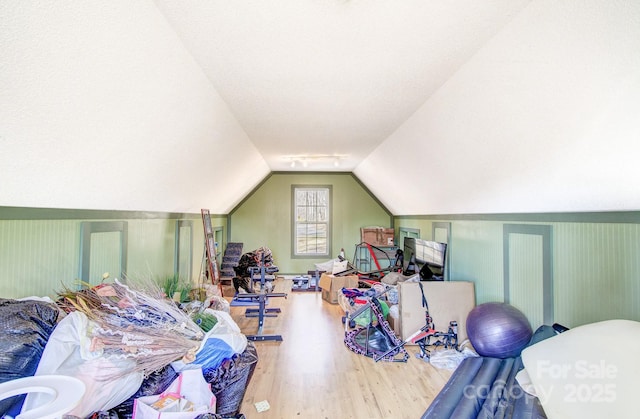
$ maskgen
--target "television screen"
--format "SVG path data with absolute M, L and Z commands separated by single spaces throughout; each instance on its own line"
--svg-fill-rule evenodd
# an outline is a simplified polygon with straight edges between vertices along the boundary
M 433 275 L 433 278 L 428 279 L 442 280 L 444 279 L 446 255 L 446 244 L 433 241 L 405 237 L 404 242 L 404 247 L 403 251 L 404 260 L 403 271 L 408 271 L 413 260 L 418 266 L 413 267 L 415 271 L 419 271 L 426 265 Z

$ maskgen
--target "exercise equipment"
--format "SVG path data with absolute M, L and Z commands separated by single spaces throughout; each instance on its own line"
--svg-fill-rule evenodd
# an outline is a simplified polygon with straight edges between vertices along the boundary
M 347 270 L 334 275 L 349 275 L 356 274 L 361 278 L 376 279 L 378 280 L 388 273 L 397 269 L 396 264 L 398 255 L 396 246 L 389 246 L 379 247 L 366 242 L 362 242 L 356 245 L 353 261 L 353 265 L 348 262 Z M 389 255 L 388 251 L 396 253 L 393 257 Z M 340 260 L 344 260 L 344 257 L 340 256 Z
M 388 322 L 385 320 L 380 303 L 377 298 L 373 298 L 370 302 L 362 306 L 346 319 L 347 324 L 350 324 L 350 319 L 354 319 L 363 314 L 366 310 L 370 310 L 370 320 L 368 325 L 346 332 L 344 342 L 348 349 L 358 354 L 373 358 L 376 363 L 381 360 L 392 362 L 406 362 L 409 356 L 402 343 L 392 330 Z M 374 316 L 377 321 L 374 323 Z
M 264 262 L 264 255 L 263 253 L 259 266 L 248 267 L 250 275 L 249 277 L 252 284 L 259 281 L 260 287 L 258 292 L 240 294 L 236 294 L 235 299 L 250 299 L 258 302 L 258 308 L 247 308 L 245 312 L 245 317 L 258 317 L 258 332 L 254 335 L 247 335 L 247 339 L 254 341 L 282 341 L 282 335 L 267 335 L 263 334 L 264 319 L 267 317 L 277 317 L 277 313 L 281 312 L 280 308 L 266 308 L 267 298 L 276 297 L 287 297 L 287 293 L 277 293 L 271 292 L 275 278 L 274 273 L 278 271 L 277 266 L 271 266 L 267 267 Z M 267 279 L 268 274 L 273 278 Z
M 435 330 L 434 323 L 429 311 L 428 302 L 425 295 L 422 283 L 418 282 L 420 288 L 422 300 L 422 304 L 425 309 L 425 325 L 420 330 L 409 337 L 410 341 L 418 345 L 421 352 L 415 355 L 419 358 L 428 361 L 431 355 L 429 347 L 442 347 L 446 349 L 452 349 L 459 350 L 458 344 L 457 321 L 450 321 L 448 330 L 445 332 Z
M 310 291 L 315 292 L 320 292 L 321 288 L 319 287 L 319 283 L 320 275 L 326 271 L 320 271 L 317 269 L 313 271 L 309 270 L 306 275 L 298 276 L 292 278 L 292 284 L 291 291 L 294 292 Z
M 345 335 L 344 342 L 348 349 L 358 354 L 373 358 L 376 363 L 381 360 L 392 362 L 407 362 L 409 356 L 402 342 L 396 335 L 385 318 L 384 310 L 380 299 L 388 290 L 376 293 L 370 297 L 369 301 L 351 313 L 348 313 L 343 320 L 345 323 Z M 367 311 L 369 316 L 368 320 L 365 325 L 356 329 L 348 331 L 348 327 L 354 327 L 356 324 L 356 319 L 361 319 L 366 316 Z
M 239 261 L 242 255 L 243 243 L 241 242 L 227 242 L 225 250 L 222 259 L 220 270 L 220 281 L 224 283 L 230 283 L 233 277 L 235 277 L 235 272 L 234 268 L 239 265 Z
M 503 358 L 517 357 L 529 342 L 533 334 L 532 329 L 526 316 L 519 310 L 508 303 L 491 302 L 481 304 L 472 309 L 467 318 L 466 326 L 469 340 L 479 355 L 488 357 Z
M 449 326 L 446 332 L 438 331 L 433 328 L 433 322 L 424 326 L 417 332 L 410 336 L 410 337 L 406 340 L 418 345 L 420 349 L 420 353 L 416 354 L 416 357 L 428 361 L 431 356 L 431 352 L 429 348 L 443 347 L 445 349 L 452 349 L 459 350 L 458 346 L 457 321 L 450 321 Z
M 450 321 L 449 326 L 446 332 L 436 330 L 434 324 L 433 319 L 430 314 L 428 304 L 422 284 L 418 282 L 420 288 L 422 300 L 422 305 L 425 310 L 425 325 L 406 339 L 401 345 L 409 343 L 417 344 L 420 348 L 420 352 L 416 354 L 417 358 L 422 359 L 428 362 L 431 356 L 431 348 L 441 347 L 445 349 L 452 349 L 459 350 L 458 341 L 457 321 Z
M 393 250 L 395 254 L 392 258 L 383 248 L 378 247 L 366 242 L 362 242 L 357 245 L 353 260 L 353 264 L 345 258 L 342 251 L 338 259 L 341 263 L 346 260 L 347 264 L 346 269 L 340 272 L 334 272 L 333 276 L 345 276 L 356 275 L 361 279 L 367 279 L 379 281 L 388 273 L 401 271 L 403 252 L 398 249 L 394 246 L 387 246 L 386 250 Z M 372 267 L 376 269 L 362 269 Z

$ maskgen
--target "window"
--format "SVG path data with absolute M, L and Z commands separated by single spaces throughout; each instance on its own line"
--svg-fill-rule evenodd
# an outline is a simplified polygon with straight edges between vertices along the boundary
M 293 218 L 294 222 L 293 231 L 293 240 L 294 256 L 328 256 L 330 253 L 330 217 L 331 209 L 330 204 L 331 192 L 331 188 L 327 186 L 293 186 Z

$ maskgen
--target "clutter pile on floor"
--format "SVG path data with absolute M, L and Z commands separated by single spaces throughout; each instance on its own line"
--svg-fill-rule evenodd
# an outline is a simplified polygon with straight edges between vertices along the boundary
M 240 406 L 258 359 L 255 346 L 247 340 L 229 314 L 228 302 L 221 297 L 209 295 L 205 301 L 181 306 L 166 298 L 158 286 L 117 281 L 76 291 L 64 290 L 56 303 L 48 299 L 0 300 L 0 320 L 4 338 L 0 343 L 0 396 L 9 392 L 14 396 L 0 400 L 0 414 L 4 417 L 11 417 L 40 408 L 43 404 L 52 403 L 50 392 L 15 392 L 21 384 L 31 389 L 42 384 L 45 377 L 55 377 L 46 383 L 55 386 L 73 379 L 83 391 L 64 412 L 68 418 L 137 418 L 158 417 L 158 412 L 190 412 L 192 418 L 241 418 Z

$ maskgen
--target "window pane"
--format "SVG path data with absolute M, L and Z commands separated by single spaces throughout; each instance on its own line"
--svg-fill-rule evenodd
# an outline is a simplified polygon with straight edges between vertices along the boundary
M 309 207 L 307 211 L 307 220 L 308 222 L 312 222 L 317 220 L 317 210 L 319 210 L 315 207 Z
M 298 238 L 296 242 L 296 253 L 306 253 L 307 251 L 306 244 L 306 240 L 305 240 L 302 238 Z
M 314 240 L 309 240 L 307 243 L 307 254 L 315 254 L 316 252 L 316 245 Z
M 306 201 L 305 199 L 306 193 L 305 191 L 301 190 L 296 190 L 296 204 L 299 205 L 304 205 Z
M 293 206 L 295 213 L 295 223 L 294 252 L 298 255 L 329 255 L 329 217 L 330 213 L 329 202 L 329 188 L 307 187 L 309 188 L 295 188 L 294 194 L 295 200 Z
M 324 253 L 328 252 L 327 245 L 328 240 L 327 239 L 327 235 L 326 226 L 324 225 L 318 225 L 317 233 L 316 238 L 316 252 L 319 253 Z
M 302 207 L 298 206 L 296 209 L 296 218 L 297 222 L 302 222 L 307 221 L 307 214 L 306 216 L 307 209 L 306 207 Z
M 325 207 L 319 207 L 317 212 L 317 216 L 316 220 L 322 222 L 327 222 L 328 220 L 328 215 L 327 208 Z

